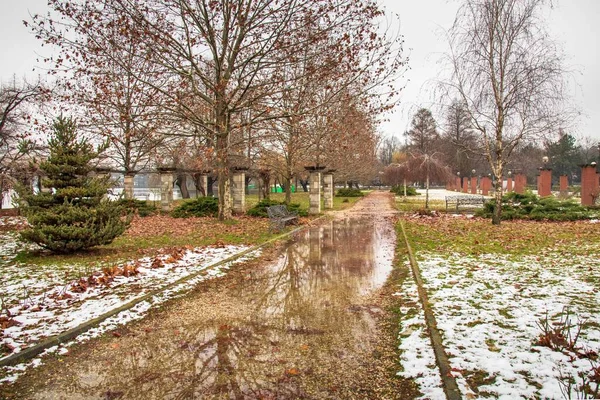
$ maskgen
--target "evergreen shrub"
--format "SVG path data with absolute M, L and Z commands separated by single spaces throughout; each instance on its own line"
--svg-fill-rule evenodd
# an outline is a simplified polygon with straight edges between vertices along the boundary
M 268 218 L 267 207 L 278 205 L 286 205 L 288 210 L 292 212 L 297 212 L 299 216 L 303 217 L 308 216 L 308 211 L 301 208 L 299 203 L 291 203 L 287 205 L 285 202 L 281 202 L 269 199 L 264 199 L 259 202 L 253 207 L 247 210 L 246 214 L 255 217 Z
M 502 203 L 502 214 L 501 216 L 503 220 L 521 219 L 534 220 L 567 221 L 589 219 L 595 216 L 594 212 L 588 208 L 584 207 L 572 200 L 562 201 L 552 197 L 545 197 L 541 198 L 530 192 L 523 194 L 511 192 L 503 196 Z M 487 218 L 491 218 L 495 209 L 495 202 L 489 201 L 484 204 L 483 209 L 479 210 L 475 215 Z
M 402 185 L 396 185 L 391 187 L 390 193 L 391 192 L 398 196 L 404 196 L 404 186 Z M 407 186 L 406 189 L 406 195 L 409 196 L 418 196 L 419 194 L 415 188 L 411 186 Z
M 203 217 L 207 216 L 216 217 L 218 214 L 218 198 L 214 197 L 199 197 L 194 199 L 184 201 L 184 202 L 171 211 L 171 216 L 176 218 L 197 217 Z
M 337 191 L 336 196 L 339 197 L 363 197 L 364 193 L 359 189 L 349 188 L 342 188 Z
M 42 181 L 43 187 L 51 189 L 34 195 L 30 187 L 20 187 L 18 204 L 22 214 L 27 218 L 31 227 L 21 232 L 21 239 L 36 243 L 42 247 L 56 253 L 72 253 L 94 246 L 108 244 L 125 231 L 129 221 L 122 217 L 123 209 L 117 202 L 110 201 L 106 195 L 110 185 L 110 177 L 93 177 L 89 175 L 93 168 L 91 161 L 97 157 L 100 150 L 95 151 L 85 138 L 77 137 L 76 124 L 72 119 L 59 116 L 54 123 L 49 142 L 49 155 L 46 161 L 40 163 L 40 170 L 46 175 Z

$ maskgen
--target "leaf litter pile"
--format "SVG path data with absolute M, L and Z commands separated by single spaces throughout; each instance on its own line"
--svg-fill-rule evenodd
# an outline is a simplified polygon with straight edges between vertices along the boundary
M 125 262 L 99 266 L 82 270 L 81 266 L 27 265 L 15 262 L 14 257 L 27 246 L 18 240 L 16 232 L 8 230 L 0 233 L 0 272 L 3 278 L 0 293 L 0 359 L 16 353 L 47 338 L 69 330 L 143 296 L 166 287 L 182 278 L 194 276 L 188 280 L 160 293 L 143 302 L 106 320 L 98 326 L 77 337 L 76 341 L 82 341 L 102 334 L 130 321 L 142 318 L 150 308 L 189 291 L 200 281 L 225 274 L 232 264 L 245 261 L 259 253 L 255 252 L 234 261 L 216 266 L 212 266 L 250 247 L 246 245 L 226 245 L 219 241 L 215 245 L 198 247 L 188 246 L 165 248 L 154 251 L 152 255 Z M 14 381 L 28 366 L 38 366 L 42 361 L 38 358 L 28 363 L 0 369 L 0 383 Z M 155 233 L 168 226 L 166 222 L 161 226 L 143 230 L 137 227 L 132 235 L 143 235 L 151 231 Z M 55 352 L 64 353 L 75 341 L 48 349 L 46 353 Z
M 449 216 L 435 217 L 414 216 L 406 222 L 409 239 L 413 247 L 451 366 L 464 398 L 545 399 L 582 398 L 598 398 L 600 390 L 600 225 L 597 221 L 567 223 L 505 222 L 499 227 L 493 227 L 488 220 Z M 425 398 L 436 399 L 444 398 L 421 307 L 416 302 L 416 286 L 411 278 L 396 295 L 407 299 L 406 306 L 401 309 L 401 375 L 416 379 Z

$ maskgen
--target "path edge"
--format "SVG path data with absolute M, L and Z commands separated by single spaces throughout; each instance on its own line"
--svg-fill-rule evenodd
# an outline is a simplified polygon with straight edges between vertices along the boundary
M 425 314 L 425 319 L 434 353 L 441 377 L 444 392 L 448 400 L 461 400 L 462 398 L 455 378 L 450 367 L 449 359 L 444 348 L 441 335 L 437 327 L 437 323 L 429 302 L 420 274 L 420 270 L 415 258 L 407 236 L 403 221 L 399 219 L 400 226 L 406 247 L 414 279 L 417 285 L 419 297 Z

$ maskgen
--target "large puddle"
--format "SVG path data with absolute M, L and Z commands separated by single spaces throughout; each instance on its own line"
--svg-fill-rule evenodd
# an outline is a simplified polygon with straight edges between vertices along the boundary
M 382 311 L 368 302 L 368 295 L 383 285 L 392 267 L 395 243 L 393 224 L 383 218 L 354 218 L 335 220 L 323 226 L 308 228 L 290 240 L 278 258 L 230 283 L 214 287 L 176 303 L 159 319 L 136 325 L 129 334 L 95 346 L 89 354 L 67 362 L 64 368 L 50 378 L 34 398 L 161 399 L 215 398 L 232 399 L 335 398 L 351 378 L 354 370 L 362 367 L 365 356 L 372 351 L 370 343 L 375 327 L 373 316 Z

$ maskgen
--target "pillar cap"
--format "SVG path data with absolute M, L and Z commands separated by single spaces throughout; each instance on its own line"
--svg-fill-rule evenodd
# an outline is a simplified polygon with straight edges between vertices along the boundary
M 304 166 L 305 170 L 309 171 L 313 171 L 317 172 L 318 171 L 322 171 L 326 169 L 326 166 L 321 166 L 317 165 L 315 166 Z
M 249 169 L 249 167 L 245 166 L 235 166 L 231 168 L 234 171 L 248 171 Z
M 156 167 L 157 171 L 162 172 L 173 172 L 177 169 L 174 167 Z

